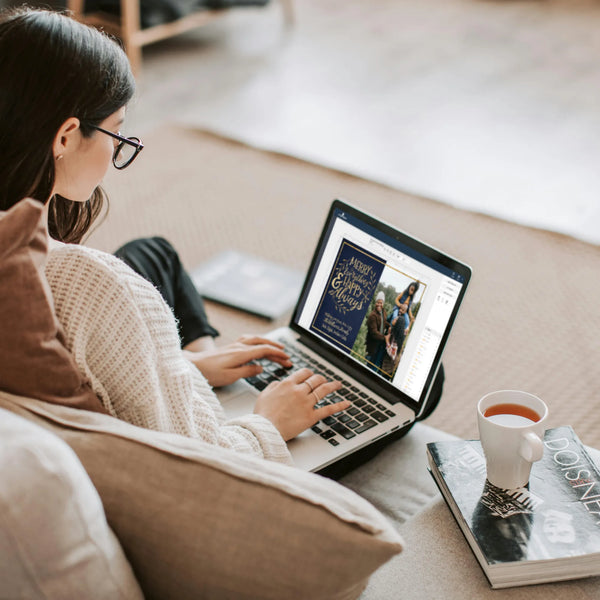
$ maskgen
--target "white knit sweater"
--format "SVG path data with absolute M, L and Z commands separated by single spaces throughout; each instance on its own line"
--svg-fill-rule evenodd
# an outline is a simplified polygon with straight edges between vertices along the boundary
M 226 422 L 224 412 L 215 394 L 200 372 L 182 353 L 175 318 L 158 291 L 119 259 L 109 254 L 79 245 L 62 245 L 49 251 L 46 273 L 54 298 L 56 313 L 65 331 L 67 345 L 81 371 L 90 381 L 93 389 L 111 414 L 137 426 L 201 439 L 209 443 L 260 456 L 276 461 L 291 463 L 291 458 L 284 440 L 271 422 L 261 416 L 252 414 Z

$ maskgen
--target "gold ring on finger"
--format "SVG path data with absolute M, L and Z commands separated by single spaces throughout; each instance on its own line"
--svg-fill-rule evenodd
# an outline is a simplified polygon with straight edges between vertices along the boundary
M 316 400 L 316 404 L 318 404 L 321 400 L 317 395 L 315 391 L 313 389 L 311 392 L 314 396 Z
M 307 384 L 308 388 L 309 386 L 310 392 L 314 392 L 314 388 L 312 386 L 309 382 L 310 381 L 306 380 L 302 382 L 306 384 Z

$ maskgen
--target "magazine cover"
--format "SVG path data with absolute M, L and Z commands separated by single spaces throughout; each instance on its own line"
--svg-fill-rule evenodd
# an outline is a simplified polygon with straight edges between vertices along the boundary
M 485 458 L 479 441 L 444 442 L 427 444 L 431 468 L 439 472 L 448 491 L 442 490 L 445 496 L 450 495 L 469 531 L 464 533 L 475 541 L 488 565 L 585 557 L 600 552 L 600 473 L 572 429 L 565 426 L 546 431 L 544 442 L 544 458 L 533 464 L 529 486 L 515 490 L 500 489 L 486 482 Z M 600 574 L 600 555 L 596 554 L 594 572 Z

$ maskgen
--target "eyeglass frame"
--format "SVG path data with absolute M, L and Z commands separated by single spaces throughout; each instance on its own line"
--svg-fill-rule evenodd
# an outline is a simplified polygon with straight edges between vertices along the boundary
M 127 137 L 123 136 L 119 133 L 114 133 L 108 130 L 106 130 L 98 126 L 92 126 L 92 128 L 119 140 L 119 144 L 116 147 L 112 158 L 113 166 L 119 170 L 123 170 L 131 164 L 144 147 L 144 145 L 139 138 L 133 136 Z M 135 152 L 125 164 L 119 166 L 117 163 L 117 158 L 122 148 L 123 144 L 127 144 L 135 148 Z

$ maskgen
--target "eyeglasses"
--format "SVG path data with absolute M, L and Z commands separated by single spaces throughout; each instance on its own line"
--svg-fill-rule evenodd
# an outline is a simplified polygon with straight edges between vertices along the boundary
M 118 140 L 119 142 L 115 149 L 112 159 L 114 167 L 120 170 L 124 169 L 131 164 L 144 147 L 144 146 L 140 139 L 136 137 L 125 137 L 119 134 L 114 133 L 97 126 L 92 126 L 93 128 Z

